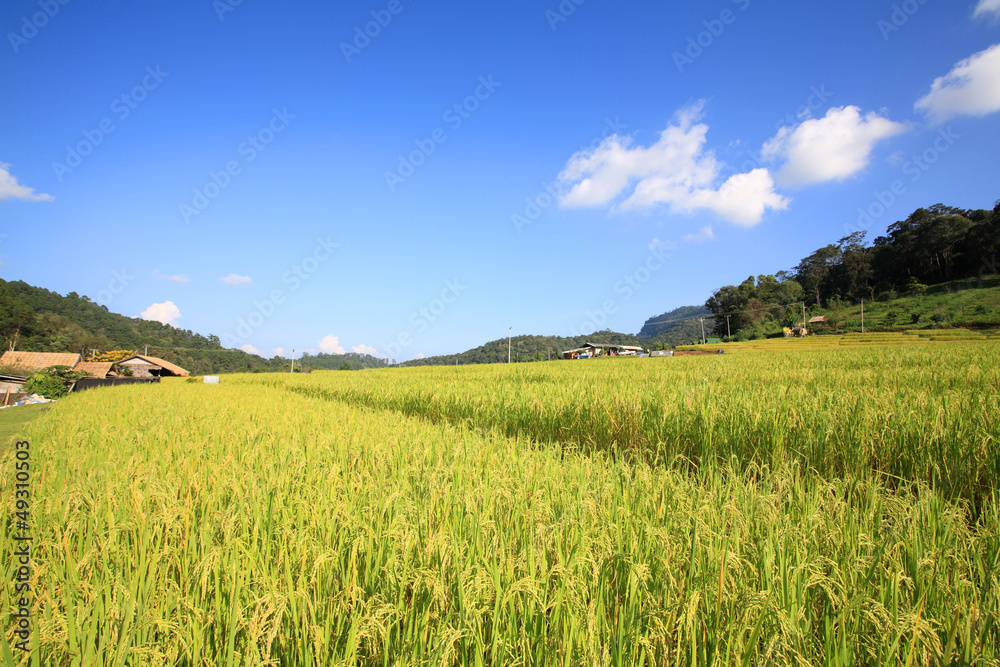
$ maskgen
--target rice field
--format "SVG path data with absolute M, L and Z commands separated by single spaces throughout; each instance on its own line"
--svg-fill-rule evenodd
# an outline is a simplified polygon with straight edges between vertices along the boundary
M 474 367 L 430 367 L 289 375 L 226 375 L 217 387 L 177 382 L 87 392 L 62 401 L 29 429 L 34 465 L 34 651 L 12 656 L 13 664 L 78 665 L 1000 665 L 1000 497 L 999 493 L 1000 343 L 987 342 L 648 359 L 607 359 Z M 13 453 L 8 447 L 0 459 L 5 511 L 4 551 L 13 553 Z M 3 605 L 14 610 L 13 585 L 4 586 Z M 13 562 L 4 562 L 6 582 L 14 581 Z
M 936 343 L 974 342 L 995 341 L 1000 340 L 1000 331 L 984 331 L 956 328 L 954 329 L 919 329 L 891 332 L 884 331 L 863 333 L 856 332 L 839 335 L 810 335 L 804 338 L 775 338 L 731 343 L 682 345 L 675 348 L 682 351 L 699 350 L 714 352 L 721 348 L 727 353 L 767 352 L 838 349 L 846 347 L 869 347 L 924 345 Z

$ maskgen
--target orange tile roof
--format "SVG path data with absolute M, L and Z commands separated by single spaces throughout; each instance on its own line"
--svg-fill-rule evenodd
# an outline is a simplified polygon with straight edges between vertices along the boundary
M 16 366 L 31 372 L 42 370 L 54 366 L 61 365 L 73 368 L 81 361 L 80 355 L 72 353 L 46 353 L 11 351 L 6 351 L 0 359 L 0 365 L 7 366 Z

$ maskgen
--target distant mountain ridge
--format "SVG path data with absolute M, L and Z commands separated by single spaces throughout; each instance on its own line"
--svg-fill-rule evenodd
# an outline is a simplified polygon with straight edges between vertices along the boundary
M 238 372 L 283 372 L 290 370 L 290 360 L 282 358 L 266 359 L 239 349 L 225 349 L 218 336 L 201 334 L 156 322 L 121 315 L 74 292 L 64 295 L 20 281 L 0 281 L 0 332 L 6 348 L 13 344 L 20 350 L 44 352 L 76 352 L 86 357 L 91 350 L 140 350 L 178 365 L 195 374 Z M 700 337 L 699 322 L 685 318 L 705 313 L 703 308 L 688 305 L 648 320 L 638 335 L 605 330 L 574 337 L 523 335 L 511 339 L 511 360 L 516 362 L 557 358 L 561 351 L 583 346 L 587 342 L 635 345 L 654 350 L 691 342 Z M 296 369 L 355 370 L 388 366 L 387 360 L 364 354 L 350 353 L 339 355 L 306 353 L 295 362 Z M 401 365 L 496 363 L 508 361 L 508 346 L 505 338 L 491 341 L 465 352 L 409 361 Z

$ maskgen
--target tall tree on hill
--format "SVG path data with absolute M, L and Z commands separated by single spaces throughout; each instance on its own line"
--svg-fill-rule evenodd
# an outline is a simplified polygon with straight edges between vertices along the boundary
M 817 306 L 821 305 L 831 270 L 840 262 L 842 251 L 839 245 L 831 244 L 817 250 L 802 260 L 795 268 L 795 279 L 812 298 L 814 298 Z
M 840 251 L 839 262 L 831 268 L 830 277 L 829 292 L 835 295 L 839 295 L 855 302 L 861 299 L 870 299 L 874 294 L 874 272 L 873 268 L 874 250 L 864 244 L 866 232 L 859 231 L 841 239 L 838 244 Z

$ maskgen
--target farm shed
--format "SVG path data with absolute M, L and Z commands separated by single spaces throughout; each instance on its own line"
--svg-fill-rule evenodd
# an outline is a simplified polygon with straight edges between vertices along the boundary
M 80 354 L 70 353 L 47 353 L 12 351 L 6 351 L 0 359 L 0 366 L 9 367 L 16 367 L 24 370 L 28 375 L 56 366 L 65 366 L 72 369 L 80 363 L 81 359 Z
M 26 381 L 26 377 L 22 376 L 5 374 L 0 374 L 0 392 L 19 392 L 22 386 Z
M 600 344 L 595 344 L 587 342 L 583 347 L 560 352 L 563 359 L 588 358 L 600 356 L 626 356 L 637 355 L 642 352 L 642 348 L 637 346 Z
M 73 369 L 81 360 L 80 354 L 68 353 L 45 353 L 14 351 L 6 351 L 0 358 L 0 365 L 15 373 L 0 375 L 0 392 L 18 392 L 26 381 L 28 376 L 55 366 L 65 366 Z
M 135 355 L 116 363 L 121 368 L 127 368 L 131 370 L 134 377 L 167 377 L 171 376 L 186 377 L 190 375 L 188 371 L 162 359 L 145 355 Z
M 86 373 L 93 377 L 98 378 L 116 377 L 117 373 L 114 368 L 115 364 L 112 362 L 79 362 L 73 369 L 73 371 Z

